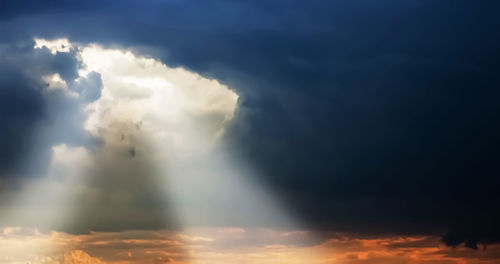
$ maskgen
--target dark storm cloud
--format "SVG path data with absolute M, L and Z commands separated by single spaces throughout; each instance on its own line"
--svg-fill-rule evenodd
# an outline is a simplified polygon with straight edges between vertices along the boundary
M 4 43 L 0 48 L 0 53 L 2 57 L 0 64 L 0 94 L 0 114 L 2 125 L 0 140 L 2 147 L 2 152 L 0 160 L 0 174 L 3 176 L 13 173 L 19 165 L 19 161 L 25 159 L 28 153 L 31 144 L 32 134 L 42 120 L 46 119 L 46 111 L 44 99 L 41 92 L 42 88 L 42 83 L 31 74 L 27 69 L 36 59 L 32 50 L 33 43 L 31 42 L 22 42 L 9 45 Z M 48 66 L 45 62 L 43 66 Z M 46 53 L 51 54 L 47 50 Z
M 499 114 L 498 35 L 499 22 L 497 1 L 193 1 L 149 1 L 126 5 L 90 4 L 83 8 L 66 4 L 48 7 L 15 4 L 3 10 L 4 25 L 0 31 L 8 39 L 33 36 L 55 37 L 68 36 L 71 40 L 129 47 L 158 57 L 170 65 L 180 65 L 225 82 L 240 94 L 240 107 L 228 135 L 231 145 L 262 172 L 262 178 L 285 198 L 313 226 L 329 229 L 365 233 L 444 234 L 446 244 L 455 245 L 465 242 L 471 248 L 479 242 L 498 242 L 500 238 L 499 189 Z
M 3 73 L 0 77 L 0 84 L 2 88 L 0 91 L 0 119 L 2 123 L 2 128 L 0 131 L 0 136 L 2 144 L 2 148 L 0 156 L 0 175 L 9 172 L 15 168 L 19 159 L 23 158 L 30 144 L 29 139 L 29 134 L 33 128 L 34 124 L 43 116 L 43 101 L 40 94 L 35 87 L 30 86 L 31 80 L 26 80 L 23 75 L 5 65 L 1 65 L 0 70 Z

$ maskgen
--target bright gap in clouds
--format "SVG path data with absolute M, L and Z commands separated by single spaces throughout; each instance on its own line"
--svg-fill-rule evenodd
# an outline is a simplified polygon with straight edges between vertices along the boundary
M 225 124 L 232 119 L 237 103 L 238 95 L 215 80 L 207 79 L 199 75 L 180 68 L 169 68 L 160 62 L 150 58 L 139 57 L 128 51 L 104 49 L 96 45 L 91 45 L 81 49 L 80 55 L 85 68 L 80 71 L 81 76 L 85 76 L 90 72 L 100 73 L 103 83 L 102 97 L 85 107 L 88 117 L 84 127 L 91 133 L 104 139 L 110 144 L 117 144 L 124 138 L 131 138 L 138 130 L 154 144 L 155 148 L 148 151 L 160 155 L 162 159 L 170 155 L 178 156 L 195 154 L 212 146 L 216 139 L 223 133 Z
M 250 167 L 240 160 L 235 160 L 224 146 L 223 137 L 225 129 L 234 116 L 237 105 L 238 95 L 220 82 L 180 68 L 171 68 L 157 60 L 136 55 L 130 51 L 117 49 L 107 49 L 95 44 L 81 45 L 63 39 L 53 40 L 35 39 L 35 49 L 48 48 L 52 54 L 75 50 L 82 65 L 75 80 L 63 80 L 58 73 L 41 77 L 47 84 L 46 92 L 59 92 L 78 103 L 84 117 L 82 125 L 84 130 L 101 140 L 102 144 L 97 147 L 90 145 L 72 146 L 63 142 L 53 147 L 52 165 L 49 175 L 27 189 L 17 203 L 18 208 L 29 208 L 40 192 L 45 193 L 43 207 L 46 211 L 38 213 L 53 216 L 39 221 L 52 222 L 50 226 L 54 230 L 69 228 L 73 225 L 90 225 L 78 230 L 85 231 L 114 228 L 126 230 L 163 227 L 160 222 L 175 218 L 179 223 L 183 234 L 195 245 L 201 239 L 209 245 L 218 238 L 202 236 L 205 234 L 217 234 L 221 230 L 239 230 L 233 234 L 240 238 L 239 244 L 266 243 L 261 238 L 251 237 L 249 230 L 276 230 L 297 232 L 297 225 L 274 195 L 257 181 Z M 89 80 L 100 78 L 102 82 L 102 91 L 88 85 Z M 36 217 L 36 213 L 22 213 L 10 216 L 27 218 Z M 192 257 L 189 263 L 203 263 L 202 259 Z M 225 252 L 225 248 L 218 245 L 214 252 Z M 33 254 L 44 255 L 38 247 Z M 157 205 L 154 197 L 159 197 L 161 205 Z M 45 250 L 55 252 L 53 248 Z

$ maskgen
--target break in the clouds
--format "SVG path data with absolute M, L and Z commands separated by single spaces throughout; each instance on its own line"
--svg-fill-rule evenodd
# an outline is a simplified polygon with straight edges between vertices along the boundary
M 207 79 L 199 75 L 180 68 L 170 68 L 155 59 L 150 58 L 136 57 L 133 53 L 119 50 L 107 50 L 94 45 L 82 49 L 80 55 L 85 68 L 80 71 L 85 75 L 89 72 L 95 72 L 99 73 L 103 81 L 104 88 L 102 92 L 103 96 L 91 104 L 85 107 L 88 117 L 84 126 L 87 131 L 99 137 L 104 138 L 107 144 L 125 145 L 134 150 L 129 152 L 132 156 L 141 153 L 142 142 L 133 142 L 142 138 L 134 134 L 141 133 L 156 143 L 161 143 L 163 148 L 168 149 L 170 156 L 181 155 L 208 147 L 223 133 L 225 124 L 232 119 L 237 103 L 238 95 L 213 79 Z
M 82 44 L 62 39 L 51 40 L 36 38 L 28 54 L 45 53 L 49 56 L 72 54 L 76 65 L 74 78 L 63 78 L 59 71 L 39 73 L 38 77 L 41 84 L 34 92 L 39 93 L 44 103 L 59 102 L 47 110 L 47 121 L 40 120 L 39 134 L 46 134 L 41 140 L 35 132 L 31 152 L 38 152 L 43 161 L 19 160 L 22 167 L 30 167 L 47 160 L 46 166 L 37 168 L 38 174 L 19 181 L 24 170 L 12 170 L 12 176 L 5 176 L 1 204 L 4 226 L 27 226 L 45 231 L 53 230 L 76 234 L 98 231 L 148 230 L 165 228 L 189 232 L 192 228 L 207 226 L 263 226 L 292 228 L 297 224 L 288 214 L 282 204 L 253 178 L 256 173 L 228 154 L 222 141 L 226 128 L 233 118 L 237 107 L 238 94 L 216 80 L 206 78 L 182 68 L 171 68 L 157 60 L 138 55 L 129 50 L 105 48 L 96 44 Z
M 38 151 L 41 157 L 50 156 L 46 166 L 38 167 L 38 174 L 25 181 L 18 182 L 17 178 L 24 173 L 23 169 L 12 168 L 4 177 L 2 210 L 5 224 L 18 224 L 77 233 L 98 230 L 117 230 L 174 227 L 172 223 L 176 217 L 164 192 L 167 184 L 181 192 L 188 192 L 187 187 L 172 179 L 172 173 L 182 174 L 176 164 L 203 160 L 202 156 L 209 155 L 224 132 L 225 126 L 233 117 L 237 104 L 237 94 L 215 80 L 206 78 L 181 68 L 170 68 L 155 59 L 138 56 L 127 50 L 107 49 L 95 44 L 82 45 L 63 39 L 50 40 L 35 38 L 32 48 L 27 47 L 22 55 L 36 57 L 40 54 L 52 58 L 66 54 L 73 56 L 75 66 L 73 75 L 65 75 L 62 71 L 35 72 L 32 77 L 38 86 L 17 89 L 32 89 L 32 93 L 40 96 L 40 104 L 47 109 L 47 118 L 33 121 L 33 145 L 29 151 Z M 204 180 L 204 189 L 213 188 L 212 180 L 206 179 L 211 172 L 207 165 L 199 165 L 196 171 L 191 170 L 191 180 Z M 192 189 L 187 196 L 196 201 L 191 211 L 199 211 L 210 205 L 200 200 L 199 193 Z M 38 160 L 19 159 L 20 167 L 37 166 Z M 28 67 L 36 69 L 46 66 L 36 61 Z M 17 191 L 12 191 L 12 184 L 19 184 Z M 209 215 L 197 217 L 210 219 Z M 189 177 L 179 174 L 176 178 Z M 67 140 L 67 133 L 73 140 Z M 55 100 L 55 105 L 48 107 Z
M 0 162 L 2 188 L 13 192 L 27 175 L 37 174 L 51 159 L 37 160 L 29 149 L 36 142 L 44 142 L 36 148 L 44 154 L 65 141 L 71 147 L 86 145 L 89 151 L 103 143 L 95 132 L 87 133 L 96 125 L 80 126 L 87 120 L 88 112 L 62 112 L 78 122 L 63 123 L 64 118 L 54 119 L 51 113 L 54 109 L 82 104 L 82 93 L 72 81 L 80 76 L 81 61 L 74 55 L 80 51 L 63 44 L 67 51 L 54 52 L 52 47 L 34 49 L 33 37 L 49 40 L 66 38 L 75 43 L 99 43 L 104 50 L 124 49 L 153 59 L 169 68 L 179 67 L 216 80 L 238 94 L 238 108 L 229 116 L 219 107 L 210 118 L 214 125 L 206 128 L 210 132 L 223 131 L 226 147 L 256 172 L 252 175 L 267 184 L 280 201 L 290 206 L 303 221 L 321 232 L 338 231 L 372 234 L 444 235 L 445 243 L 453 246 L 461 244 L 474 248 L 480 243 L 497 243 L 500 237 L 498 158 L 499 81 L 498 74 L 498 3 L 494 1 L 394 1 L 387 0 L 339 2 L 309 1 L 228 1 L 136 1 L 115 2 L 97 1 L 5 2 L 0 10 L 1 29 L 0 100 L 2 127 L 0 138 L 3 149 Z M 140 160 L 146 143 L 125 135 L 117 135 L 116 140 L 124 159 Z M 88 73 L 81 81 L 100 88 L 109 76 Z M 106 102 L 104 94 L 97 100 L 96 90 L 88 90 L 91 106 Z M 28 160 L 36 171 L 22 171 L 21 160 Z M 108 124 L 105 116 L 96 109 L 96 119 Z M 131 124 L 124 130 L 134 131 L 135 124 Z M 226 123 L 224 118 L 232 115 L 232 123 Z M 32 131 L 46 131 L 40 136 Z M 172 139 L 180 131 L 172 131 Z M 196 143 L 206 144 L 206 138 Z M 56 129 L 46 130 L 47 124 Z

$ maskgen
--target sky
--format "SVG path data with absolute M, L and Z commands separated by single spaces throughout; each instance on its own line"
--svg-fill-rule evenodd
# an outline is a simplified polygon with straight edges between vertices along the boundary
M 487 264 L 500 262 L 500 181 L 498 163 L 500 156 L 499 28 L 498 1 L 424 0 L 283 1 L 193 0 L 55 1 L 1 1 L 0 10 L 0 263 L 121 263 L 218 263 L 294 263 L 331 264 L 420 263 Z

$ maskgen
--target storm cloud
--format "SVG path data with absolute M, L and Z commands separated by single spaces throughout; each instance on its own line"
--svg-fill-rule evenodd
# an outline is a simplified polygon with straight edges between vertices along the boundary
M 119 47 L 159 59 L 169 66 L 180 66 L 218 80 L 239 94 L 239 105 L 225 137 L 232 152 L 253 165 L 264 182 L 280 195 L 308 225 L 322 232 L 339 231 L 372 234 L 398 234 L 441 235 L 449 246 L 462 244 L 475 249 L 478 243 L 500 242 L 499 150 L 499 41 L 497 35 L 500 22 L 497 12 L 500 3 L 493 1 L 360 1 L 339 2 L 309 1 L 229 1 L 194 1 L 186 3 L 180 1 L 114 2 L 91 2 L 80 3 L 52 1 L 48 4 L 8 3 L 0 10 L 2 47 L 11 47 L 2 57 L 25 46 L 19 45 L 36 37 L 51 38 L 66 37 L 75 42 L 87 43 L 95 42 L 108 47 Z M 32 126 L 44 118 L 45 105 L 37 84 L 23 69 L 32 63 L 15 54 L 16 65 L 5 59 L 0 63 L 2 135 L 0 139 L 5 154 L 0 155 L 0 167 L 7 172 L 22 155 Z M 77 63 L 66 55 L 42 50 L 46 57 L 43 70 L 58 68 L 62 79 L 74 79 Z

